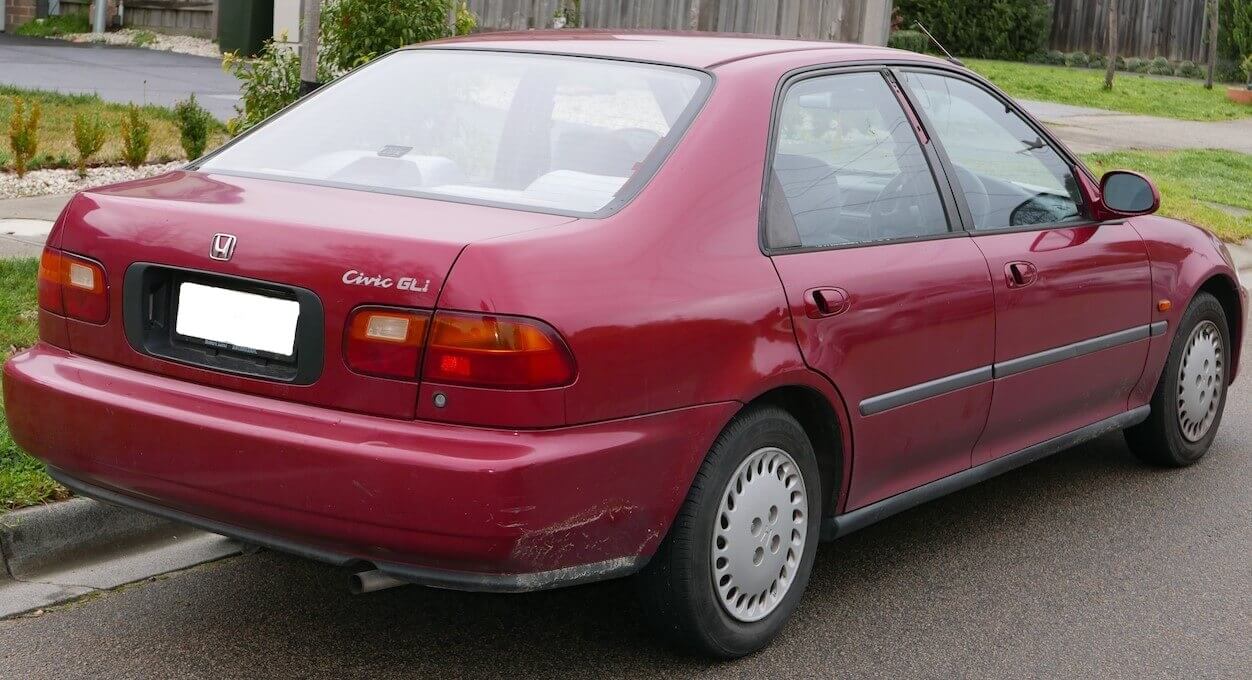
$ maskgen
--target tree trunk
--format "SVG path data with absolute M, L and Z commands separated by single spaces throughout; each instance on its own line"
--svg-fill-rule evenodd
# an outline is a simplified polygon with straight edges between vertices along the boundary
M 1108 0 L 1107 34 L 1107 45 L 1106 54 L 1107 62 L 1104 86 L 1104 90 L 1112 90 L 1115 76 L 1118 42 L 1118 0 Z
M 321 4 L 320 0 L 303 0 L 302 11 L 301 39 L 299 51 L 300 61 L 301 96 L 306 95 L 316 90 L 319 85 L 318 80 L 318 47 L 320 31 L 320 20 Z
M 1209 12 L 1210 28 L 1208 32 L 1209 43 L 1208 44 L 1208 64 L 1205 88 L 1211 90 L 1213 86 L 1215 70 L 1217 58 L 1217 52 L 1219 28 L 1219 0 L 1211 0 L 1208 4 Z

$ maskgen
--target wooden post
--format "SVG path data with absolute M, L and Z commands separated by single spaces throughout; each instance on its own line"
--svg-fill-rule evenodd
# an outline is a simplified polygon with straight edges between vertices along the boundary
M 1209 38 L 1208 49 L 1208 64 L 1205 88 L 1211 90 L 1213 86 L 1215 70 L 1217 58 L 1217 52 L 1219 29 L 1219 0 L 1210 0 L 1207 4 L 1210 12 L 1208 38 Z
M 1106 68 L 1104 90 L 1112 90 L 1115 76 L 1118 47 L 1118 0 L 1107 0 L 1109 4 L 1107 22 L 1107 42 L 1106 57 L 1108 62 Z
M 321 0 L 302 0 L 302 16 L 300 42 L 300 76 L 301 80 L 300 89 L 301 96 L 307 95 L 319 87 L 317 62 L 318 58 L 318 46 L 320 30 L 320 20 Z

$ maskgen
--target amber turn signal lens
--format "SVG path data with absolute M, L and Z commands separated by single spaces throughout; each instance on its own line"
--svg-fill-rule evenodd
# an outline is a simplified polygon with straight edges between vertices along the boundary
M 80 320 L 98 324 L 106 321 L 109 313 L 108 288 L 105 272 L 101 264 L 46 247 L 41 256 L 38 278 L 38 299 L 40 307 L 47 311 Z
M 380 307 L 362 307 L 354 311 L 350 317 L 344 353 L 345 361 L 352 370 L 366 374 L 401 379 L 416 379 L 419 368 L 422 348 L 430 318 L 428 313 Z
M 537 320 L 506 316 L 453 312 L 439 312 L 434 315 L 423 368 L 423 380 L 442 383 L 502 389 L 537 389 L 562 386 L 572 382 L 576 373 L 573 357 L 556 331 L 546 324 Z
M 1165 312 L 1169 311 L 1172 307 L 1172 302 L 1167 299 L 1163 299 L 1157 302 L 1157 307 L 1159 312 Z

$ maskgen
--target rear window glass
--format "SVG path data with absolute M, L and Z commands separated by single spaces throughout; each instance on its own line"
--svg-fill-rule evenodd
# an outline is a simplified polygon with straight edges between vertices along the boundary
M 482 51 L 425 49 L 396 52 L 362 68 L 244 136 L 198 164 L 201 171 L 237 173 L 558 212 L 591 213 L 611 209 L 630 197 L 657 167 L 697 108 L 708 86 L 708 75 L 694 70 L 601 59 Z

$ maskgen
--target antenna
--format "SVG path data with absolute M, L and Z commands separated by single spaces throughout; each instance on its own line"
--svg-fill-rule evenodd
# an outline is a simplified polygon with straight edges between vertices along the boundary
M 915 25 L 943 52 L 949 62 L 963 67 L 964 65 L 961 61 L 953 56 L 927 29 L 920 21 L 914 21 Z

